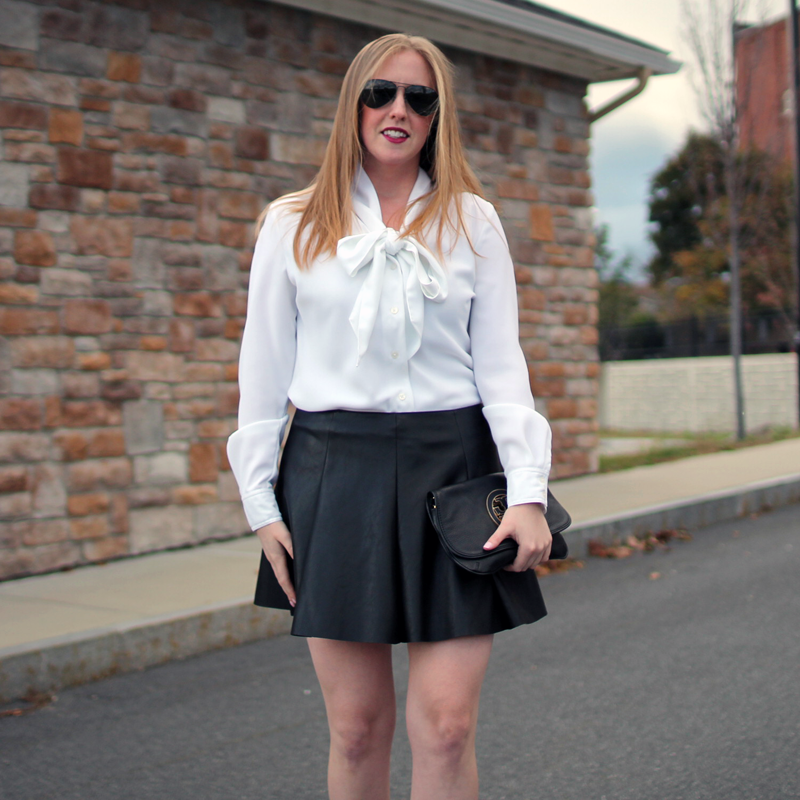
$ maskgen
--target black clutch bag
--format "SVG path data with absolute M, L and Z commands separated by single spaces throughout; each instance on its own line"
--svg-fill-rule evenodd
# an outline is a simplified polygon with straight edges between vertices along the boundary
M 503 473 L 495 473 L 429 492 L 427 498 L 427 511 L 443 547 L 452 560 L 467 571 L 482 575 L 495 573 L 515 560 L 518 546 L 514 539 L 504 539 L 494 550 L 486 551 L 482 547 L 498 527 L 507 508 L 506 495 L 506 480 Z M 548 504 L 546 519 L 553 538 L 551 548 L 550 559 L 565 559 L 568 554 L 568 547 L 561 533 L 571 524 L 571 517 L 548 489 Z

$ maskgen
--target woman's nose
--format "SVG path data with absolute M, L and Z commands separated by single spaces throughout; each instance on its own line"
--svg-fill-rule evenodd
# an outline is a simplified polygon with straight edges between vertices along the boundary
M 404 93 L 405 91 L 404 87 L 398 86 L 396 94 L 392 102 L 390 113 L 395 116 L 404 117 L 407 115 L 407 110 Z

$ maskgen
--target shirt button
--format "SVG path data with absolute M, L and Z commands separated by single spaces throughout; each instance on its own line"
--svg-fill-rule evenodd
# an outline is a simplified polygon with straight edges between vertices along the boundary
M 406 398 L 406 394 L 401 392 L 398 396 L 398 399 L 402 401 L 404 401 Z
M 398 352 L 392 352 L 391 355 L 392 358 L 395 359 L 398 357 Z
M 398 312 L 398 308 L 396 307 L 392 307 L 390 310 L 392 314 L 397 314 Z

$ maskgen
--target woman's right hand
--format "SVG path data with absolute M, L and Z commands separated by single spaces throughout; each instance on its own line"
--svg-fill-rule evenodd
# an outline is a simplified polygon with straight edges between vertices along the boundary
M 291 535 L 283 520 L 278 520 L 257 530 L 256 533 L 261 542 L 264 553 L 271 565 L 277 580 L 287 597 L 291 606 L 296 607 L 296 594 L 290 576 L 288 567 L 287 556 L 293 558 L 293 549 Z

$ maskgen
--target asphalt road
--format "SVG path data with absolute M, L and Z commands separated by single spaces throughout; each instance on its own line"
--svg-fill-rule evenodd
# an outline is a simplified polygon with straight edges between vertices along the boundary
M 760 517 L 712 527 L 662 553 L 640 554 L 623 561 L 588 560 L 584 569 L 543 579 L 550 616 L 534 625 L 498 635 L 483 696 L 479 737 L 482 796 L 485 800 L 775 800 L 800 797 L 800 506 L 793 506 Z M 213 653 L 61 692 L 54 703 L 29 715 L 0 719 L 0 797 L 4 800 L 262 800 L 325 798 L 326 726 L 321 698 L 303 640 L 285 637 Z M 408 797 L 411 757 L 400 734 L 393 764 L 393 797 Z M 404 648 L 395 651 L 400 700 L 405 677 Z

